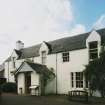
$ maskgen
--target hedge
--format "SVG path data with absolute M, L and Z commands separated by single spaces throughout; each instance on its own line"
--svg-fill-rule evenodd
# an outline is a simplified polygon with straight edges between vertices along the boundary
M 17 87 L 16 83 L 12 83 L 8 82 L 10 83 L 5 83 L 1 85 L 1 88 L 2 92 L 11 93 L 16 93 L 17 89 Z

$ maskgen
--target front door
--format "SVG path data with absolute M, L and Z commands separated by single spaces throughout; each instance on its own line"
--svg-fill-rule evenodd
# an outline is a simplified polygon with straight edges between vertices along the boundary
M 31 85 L 31 74 L 32 73 L 29 72 L 25 73 L 25 93 L 28 94 L 30 93 L 30 88 L 29 88 Z

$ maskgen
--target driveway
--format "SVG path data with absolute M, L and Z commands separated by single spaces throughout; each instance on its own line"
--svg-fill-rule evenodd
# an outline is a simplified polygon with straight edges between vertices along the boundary
M 78 102 L 73 102 L 68 100 L 67 97 L 68 96 L 58 96 L 54 95 L 44 96 L 22 96 L 7 94 L 4 95 L 3 94 L 0 100 L 0 105 L 105 105 L 105 103 L 101 103 L 101 101 L 99 102 L 92 103 L 86 104 Z

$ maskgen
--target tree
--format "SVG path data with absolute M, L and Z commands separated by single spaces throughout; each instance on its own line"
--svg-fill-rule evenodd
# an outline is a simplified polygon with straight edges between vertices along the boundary
M 89 86 L 90 94 L 92 95 L 93 92 L 97 90 L 100 92 L 102 97 L 105 97 L 105 51 L 103 46 L 102 49 L 102 50 L 100 54 L 100 57 L 88 63 L 90 64 L 86 65 L 86 67 L 84 71 L 86 78 L 89 82 Z

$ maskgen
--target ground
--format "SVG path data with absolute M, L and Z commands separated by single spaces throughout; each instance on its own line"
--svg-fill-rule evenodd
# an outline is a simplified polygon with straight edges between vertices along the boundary
M 42 96 L 27 96 L 29 95 L 25 96 L 14 95 L 12 94 L 13 95 L 9 94 L 3 94 L 0 99 L 0 105 L 78 105 L 76 104 L 81 105 L 105 105 L 105 97 L 104 99 L 100 98 L 90 98 L 89 101 L 90 101 L 89 103 L 85 103 L 77 102 L 69 101 L 67 96 L 58 96 L 54 95 Z

